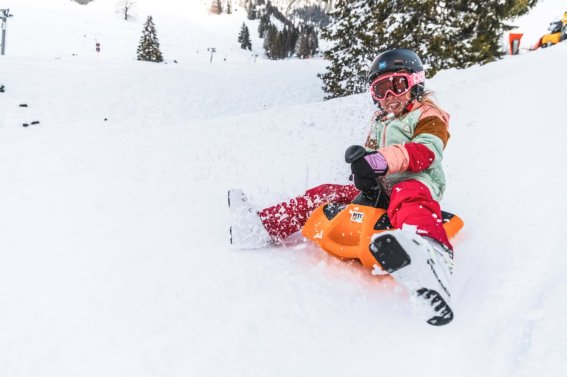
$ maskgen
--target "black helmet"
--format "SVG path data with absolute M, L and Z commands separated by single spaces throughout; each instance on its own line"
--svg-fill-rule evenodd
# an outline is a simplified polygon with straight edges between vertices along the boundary
M 421 60 L 417 54 L 411 50 L 407 49 L 399 48 L 386 51 L 377 56 L 374 60 L 370 68 L 368 78 L 368 82 L 371 83 L 376 77 L 385 73 L 405 70 L 411 73 L 419 72 L 424 70 Z
M 404 70 L 410 73 L 415 73 L 424 71 L 424 68 L 420 58 L 413 50 L 401 48 L 385 51 L 376 57 L 370 67 L 368 77 L 368 83 L 371 83 L 379 76 L 386 73 Z M 423 95 L 424 89 L 424 83 L 416 84 L 412 89 L 412 98 L 418 99 Z

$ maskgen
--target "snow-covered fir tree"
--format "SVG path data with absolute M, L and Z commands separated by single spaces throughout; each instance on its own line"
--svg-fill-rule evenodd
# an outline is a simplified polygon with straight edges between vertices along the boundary
M 285 56 L 288 57 L 292 56 L 294 54 L 299 37 L 299 32 L 298 28 L 285 26 L 283 32 L 284 45 L 284 49 L 286 53 Z
M 317 32 L 314 27 L 308 26 L 304 26 L 301 31 L 295 48 L 295 53 L 297 57 L 304 59 L 313 56 L 316 52 L 318 48 L 318 41 Z
M 142 35 L 137 51 L 137 60 L 143 61 L 158 62 L 162 62 L 163 58 L 159 46 L 159 42 L 157 36 L 156 29 L 153 21 L 152 16 L 148 16 L 147 20 L 142 31 Z
M 239 42 L 242 49 L 246 49 L 251 50 L 252 46 L 250 38 L 249 30 L 245 23 L 243 23 L 238 37 L 238 42 Z
M 255 3 L 248 3 L 249 8 L 254 4 L 257 6 L 257 14 L 260 15 L 260 20 L 258 30 L 260 38 L 264 38 L 263 44 L 266 55 L 269 59 L 281 59 L 290 57 L 295 53 L 297 41 L 299 40 L 300 28 L 308 27 L 304 25 L 299 28 L 268 1 L 265 5 L 260 4 L 261 0 L 255 0 Z M 311 37 L 311 44 L 316 43 L 317 37 L 315 34 L 315 38 Z M 311 29 L 316 33 L 315 29 L 309 25 Z
M 260 20 L 258 28 L 259 37 L 264 39 L 269 26 L 271 25 L 269 15 L 265 14 L 260 17 Z
M 475 0 L 456 0 L 447 2 L 446 7 L 448 9 L 449 17 L 448 27 L 456 29 L 460 48 L 453 48 L 451 58 L 459 63 L 458 67 L 467 67 L 477 63 L 483 64 L 501 58 L 504 53 L 500 43 L 503 32 L 514 28 L 510 22 L 517 17 L 525 14 L 537 4 L 538 0 L 491 0 L 487 1 Z
M 284 56 L 283 35 L 278 30 L 275 25 L 269 24 L 265 32 L 264 45 L 264 49 L 268 58 L 274 60 L 278 60 L 283 58 Z
M 372 49 L 373 39 L 368 31 L 372 28 L 384 27 L 383 19 L 374 20 L 374 25 L 370 24 L 372 17 L 384 16 L 384 12 L 374 16 L 369 13 L 375 9 L 374 5 L 379 1 L 349 0 L 339 0 L 336 6 L 336 11 L 330 14 L 334 22 L 322 30 L 322 37 L 333 42 L 333 46 L 323 54 L 330 63 L 325 73 L 320 75 L 324 84 L 323 89 L 328 95 L 324 98 L 329 99 L 362 92 L 367 89 L 366 81 L 367 67 L 374 53 Z
M 319 47 L 319 42 L 318 35 L 317 31 L 313 28 L 312 27 L 308 34 L 308 45 L 310 50 L 310 54 L 311 56 L 315 55 Z
M 292 14 L 294 10 L 303 8 L 313 6 L 321 7 L 327 11 L 332 11 L 337 0 L 269 0 L 272 5 L 277 7 L 283 11 L 287 15 Z M 255 2 L 260 5 L 260 3 L 265 3 L 268 1 L 262 0 L 250 0 Z
M 255 3 L 248 1 L 245 6 L 245 8 L 247 12 L 247 17 L 249 20 L 253 20 L 257 19 L 257 11 Z
M 310 37 L 304 33 L 302 33 L 299 37 L 298 41 L 296 45 L 296 49 L 295 52 L 296 56 L 302 59 L 308 58 L 310 55 L 310 51 L 308 38 Z
M 335 43 L 333 47 L 324 53 L 331 64 L 322 76 L 327 99 L 367 91 L 366 79 L 368 66 L 378 53 L 392 48 L 401 47 L 413 49 L 422 59 L 427 69 L 429 78 L 439 70 L 453 67 L 462 68 L 479 63 L 483 64 L 500 58 L 502 54 L 500 43 L 502 33 L 510 28 L 506 21 L 525 13 L 536 4 L 538 0 L 462 0 L 448 1 L 426 0 L 381 0 L 357 1 L 338 0 L 335 11 L 332 15 L 333 21 L 327 28 L 323 29 L 323 37 Z
M 312 25 L 316 25 L 319 27 L 323 27 L 327 26 L 330 22 L 330 18 L 325 9 L 318 5 L 311 5 L 298 8 L 294 9 L 289 15 L 290 19 L 295 20 L 301 20 L 301 22 L 306 23 Z
M 283 30 L 278 30 L 276 26 L 270 23 L 269 23 L 264 34 L 265 35 L 264 42 L 264 49 L 268 58 L 274 60 L 288 58 L 294 54 L 299 36 L 299 32 L 297 28 L 293 27 L 284 26 Z

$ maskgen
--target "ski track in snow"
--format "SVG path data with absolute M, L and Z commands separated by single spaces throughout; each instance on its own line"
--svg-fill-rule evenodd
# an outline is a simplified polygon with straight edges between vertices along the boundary
M 156 8 L 156 25 L 169 64 L 157 65 L 133 61 L 130 51 L 135 51 L 145 10 L 153 3 L 141 0 L 137 18 L 125 24 L 110 10 L 110 0 L 96 0 L 86 8 L 59 0 L 53 52 L 45 46 L 47 35 L 37 33 L 37 42 L 27 42 L 27 27 L 41 28 L 40 1 L 13 3 L 14 19 L 9 20 L 9 55 L 0 58 L 0 83 L 7 87 L 0 95 L 0 292 L 0 376 L 134 375 L 145 376 L 283 376 L 312 374 L 370 376 L 379 373 L 401 376 L 563 376 L 567 366 L 563 353 L 567 338 L 565 293 L 567 289 L 564 214 L 563 142 L 567 135 L 562 119 L 564 77 L 556 74 L 557 62 L 567 59 L 567 43 L 472 69 L 443 71 L 427 83 L 452 118 L 445 160 L 448 188 L 442 205 L 464 218 L 465 227 L 455 240 L 456 262 L 453 290 L 456 319 L 444 328 L 431 328 L 413 315 L 406 294 L 388 278 L 377 278 L 355 263 L 345 263 L 304 242 L 283 247 L 237 252 L 227 246 L 226 189 L 242 187 L 260 208 L 287 199 L 323 182 L 346 183 L 349 171 L 342 156 L 347 146 L 363 142 L 373 106 L 366 94 L 324 102 L 317 75 L 327 64 L 321 60 L 268 62 L 261 58 L 255 62 L 224 36 L 237 34 L 244 15 L 202 19 L 191 13 L 184 18 Z M 109 53 L 96 57 L 83 36 L 99 29 L 114 39 L 102 45 Z M 218 48 L 217 61 L 208 64 L 208 33 Z M 35 120 L 41 123 L 25 128 L 21 124 Z M 97 21 L 90 18 L 88 9 L 97 14 Z

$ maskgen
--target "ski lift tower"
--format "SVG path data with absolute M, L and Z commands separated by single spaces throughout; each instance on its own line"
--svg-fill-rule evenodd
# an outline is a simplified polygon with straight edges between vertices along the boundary
M 7 22 L 7 18 L 13 16 L 9 13 L 9 9 L 0 9 L 0 20 L 2 21 L 1 26 L 2 33 L 0 55 L 4 55 L 5 54 L 6 34 Z
M 208 51 L 211 53 L 210 58 L 210 62 L 211 64 L 213 60 L 213 56 L 216 51 L 216 48 L 207 48 L 207 52 Z

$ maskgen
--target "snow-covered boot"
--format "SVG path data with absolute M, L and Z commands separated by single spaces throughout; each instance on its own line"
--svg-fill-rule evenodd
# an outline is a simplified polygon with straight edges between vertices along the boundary
M 232 189 L 228 191 L 228 202 L 230 214 L 230 243 L 236 249 L 255 249 L 268 246 L 273 242 L 262 222 L 256 210 L 248 201 L 242 190 L 236 189 Z
M 426 319 L 429 324 L 438 326 L 447 324 L 452 321 L 454 315 L 450 305 L 450 291 L 449 282 L 453 266 L 453 258 L 452 251 L 433 239 L 417 235 L 415 227 L 406 227 L 402 230 L 396 230 L 386 231 L 375 235 L 372 239 L 370 246 L 370 250 L 382 268 L 391 274 L 395 280 L 407 288 L 412 296 L 412 300 Z

